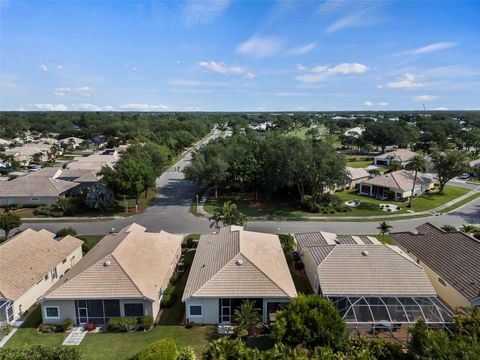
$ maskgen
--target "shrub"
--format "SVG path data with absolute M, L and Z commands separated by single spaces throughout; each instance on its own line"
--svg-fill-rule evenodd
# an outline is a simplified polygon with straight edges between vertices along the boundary
M 188 346 L 181 348 L 178 352 L 177 356 L 177 360 L 196 360 L 196 357 L 195 352 L 191 346 Z
M 161 305 L 162 308 L 168 308 L 173 306 L 176 300 L 176 298 L 175 294 L 164 294 L 162 298 Z
M 51 207 L 38 207 L 33 211 L 34 215 L 40 216 L 55 217 L 63 217 L 65 214 L 61 211 L 55 208 Z
M 135 357 L 134 355 L 134 360 L 177 360 L 177 347 L 175 341 L 171 339 L 162 339 L 145 347 L 145 348 L 139 351 Z
M 84 329 L 87 331 L 94 331 L 96 328 L 96 324 L 92 322 L 87 322 L 85 325 Z
M 441 229 L 448 233 L 454 232 L 458 231 L 457 230 L 454 226 L 447 224 L 443 226 L 442 225 Z
M 78 347 L 49 347 L 42 345 L 36 345 L 32 346 L 15 349 L 9 348 L 0 348 L 0 359 L 3 360 L 65 360 L 81 360 L 81 354 Z
M 65 237 L 69 235 L 74 236 L 78 235 L 77 234 L 76 230 L 71 227 L 66 227 L 68 228 L 63 228 L 58 231 L 57 230 L 56 237 L 62 238 Z
M 112 317 L 108 322 L 107 327 L 109 331 L 118 332 L 126 332 L 131 331 L 136 329 L 138 320 L 134 317 Z
M 56 325 L 50 324 L 41 324 L 38 329 L 40 332 L 45 333 L 54 333 L 59 332 L 63 330 L 62 328 Z
M 138 319 L 138 329 L 141 330 L 148 330 L 152 328 L 154 323 L 154 320 L 152 316 L 143 316 Z
M 7 324 L 5 325 L 0 327 L 0 340 L 5 336 L 9 334 L 11 330 L 11 325 Z
M 294 237 L 290 234 L 279 234 L 279 239 L 284 252 L 289 252 L 294 250 L 295 248 L 295 242 Z
M 74 323 L 74 321 L 72 319 L 68 318 L 64 320 L 62 327 L 63 331 L 65 331 L 69 330 L 73 327 Z

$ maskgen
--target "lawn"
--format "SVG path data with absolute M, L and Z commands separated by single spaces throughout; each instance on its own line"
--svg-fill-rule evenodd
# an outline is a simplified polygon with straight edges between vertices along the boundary
M 218 200 L 210 196 L 203 209 L 209 213 L 213 213 L 215 210 L 219 210 L 225 201 L 231 201 L 237 205 L 240 211 L 249 217 L 265 217 L 274 216 L 278 217 L 287 216 L 295 217 L 314 216 L 330 216 L 334 217 L 355 216 L 392 216 L 407 213 L 407 201 L 403 202 L 382 201 L 367 196 L 359 195 L 355 189 L 341 191 L 336 193 L 344 202 L 351 200 L 360 200 L 360 205 L 348 212 L 343 212 L 332 214 L 319 214 L 307 212 L 301 209 L 296 201 L 289 201 L 279 198 L 274 198 L 271 200 L 259 201 L 255 201 L 251 195 L 240 193 L 224 193 Z M 430 210 L 448 202 L 468 192 L 469 189 L 451 186 L 446 186 L 444 195 L 434 192 L 417 197 L 413 200 L 412 209 L 417 212 Z M 379 205 L 385 203 L 393 203 L 400 206 L 401 210 L 393 213 L 384 211 L 380 209 Z
M 372 161 L 347 161 L 346 165 L 347 167 L 360 168 L 365 168 L 370 165 L 372 165 Z
M 77 235 L 76 237 L 84 241 L 84 243 L 82 247 L 83 252 L 85 253 L 92 249 L 105 235 Z

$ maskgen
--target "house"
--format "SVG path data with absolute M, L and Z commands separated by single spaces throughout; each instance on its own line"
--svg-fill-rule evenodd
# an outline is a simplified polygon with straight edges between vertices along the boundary
M 409 326 L 422 318 L 429 325 L 442 327 L 449 323 L 452 315 L 448 308 L 438 300 L 436 292 L 421 266 L 413 261 L 406 253 L 396 246 L 384 245 L 371 236 L 338 236 L 332 233 L 314 232 L 294 235 L 297 243 L 300 256 L 304 263 L 305 271 L 314 292 L 327 298 L 336 306 L 346 323 L 348 328 L 362 334 L 380 329 L 392 331 L 402 331 L 406 334 Z
M 78 183 L 55 179 L 45 176 L 40 176 L 44 174 L 43 172 L 39 175 L 34 173 L 9 181 L 4 181 L 0 183 L 0 206 L 3 207 L 15 204 L 19 206 L 26 206 L 45 205 L 49 206 L 55 204 L 59 198 L 66 196 L 75 188 L 79 185 Z
M 374 158 L 374 165 L 385 166 L 389 166 L 393 162 L 398 162 L 401 166 L 405 166 L 411 159 L 418 154 L 407 149 L 396 149 L 396 150 L 379 155 Z
M 249 299 L 254 302 L 264 322 L 268 321 L 270 315 L 290 301 L 297 293 L 277 235 L 247 231 L 237 225 L 219 229 L 219 233 L 208 235 L 201 235 L 184 292 L 182 300 L 185 304 L 187 322 L 201 324 L 232 324 L 235 309 L 239 307 L 245 299 Z
M 370 173 L 365 169 L 364 168 L 360 168 L 346 167 L 346 169 L 349 175 L 350 183 L 346 186 L 352 188 L 357 186 L 360 182 L 368 179 L 371 177 Z
M 156 318 L 159 312 L 161 299 L 171 277 L 176 270 L 176 266 L 181 255 L 182 236 L 170 234 L 164 231 L 156 233 L 146 232 L 146 228 L 134 223 L 117 233 L 107 235 L 83 257 L 81 261 L 48 292 L 41 299 L 43 321 L 47 323 L 60 324 L 67 318 L 71 319 L 77 324 L 92 322 L 99 325 L 106 324 L 110 317 L 131 316 L 139 317 L 149 315 Z
M 347 136 L 352 136 L 356 138 L 360 137 L 363 133 L 365 129 L 362 127 L 355 127 L 350 129 L 349 129 L 344 132 L 344 135 Z
M 8 140 L 0 138 L 0 146 L 1 146 L 5 148 L 8 148 L 6 147 L 10 146 L 11 142 L 11 140 Z
M 462 232 L 454 232 L 448 233 L 429 223 L 417 227 L 415 232 L 400 232 L 391 234 L 395 244 L 401 248 L 420 265 L 424 268 L 439 296 L 453 309 L 459 306 L 480 306 L 480 241 Z
M 470 166 L 472 170 L 471 173 L 474 175 L 479 175 L 480 177 L 480 159 L 477 159 L 470 162 L 469 165 Z
M 69 137 L 62 139 L 59 141 L 61 145 L 71 149 L 76 149 L 80 147 L 81 145 L 85 140 L 77 137 Z
M 14 160 L 20 163 L 25 166 L 29 164 L 32 160 L 35 154 L 42 154 L 40 161 L 48 161 L 48 154 L 52 146 L 47 144 L 38 144 L 30 143 L 24 145 L 6 149 L 4 154 L 13 156 Z
M 0 324 L 4 322 L 11 323 L 17 320 L 43 295 L 82 258 L 82 248 L 83 241 L 71 236 L 67 236 L 63 238 L 55 238 L 55 234 L 45 230 L 36 231 L 28 229 L 11 238 L 0 245 Z
M 359 183 L 359 194 L 361 194 L 381 198 L 391 198 L 397 201 L 405 200 L 411 196 L 415 175 L 415 171 L 400 170 L 382 175 L 366 180 L 361 180 Z M 413 196 L 421 195 L 428 191 L 434 189 L 434 180 L 421 173 L 417 173 L 417 177 L 415 183 L 415 188 L 413 192 Z

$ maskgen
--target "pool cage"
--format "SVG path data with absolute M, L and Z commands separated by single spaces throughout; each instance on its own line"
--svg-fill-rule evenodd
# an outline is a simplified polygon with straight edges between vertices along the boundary
M 340 314 L 346 323 L 347 329 L 351 335 L 359 335 L 367 337 L 377 337 L 386 338 L 403 342 L 408 342 L 408 327 L 414 324 L 419 320 L 424 320 L 430 328 L 448 329 L 451 321 L 452 313 L 445 305 L 434 296 L 328 296 L 327 298 L 336 306 Z
M 13 311 L 13 304 L 11 301 L 7 300 L 1 300 L 0 298 L 0 328 L 12 322 L 13 322 L 14 318 Z

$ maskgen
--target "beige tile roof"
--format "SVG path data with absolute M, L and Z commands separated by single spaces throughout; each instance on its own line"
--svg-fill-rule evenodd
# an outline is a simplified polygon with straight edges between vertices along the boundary
M 54 239 L 54 234 L 45 230 L 36 231 L 31 229 L 27 229 L 0 245 L 0 293 L 7 299 L 14 301 L 34 285 L 55 266 L 60 263 L 69 255 L 82 245 L 83 241 L 71 236 L 67 236 L 60 240 Z
M 6 149 L 5 152 L 6 154 L 17 155 L 26 156 L 30 157 L 37 153 L 45 152 L 49 151 L 52 146 L 47 144 L 35 144 L 31 143 L 33 144 L 26 144 L 23 146 Z
M 369 295 L 374 296 L 393 295 L 391 296 L 437 295 L 423 269 L 397 247 L 371 244 L 359 245 L 349 244 L 347 245 L 332 245 L 316 247 L 307 247 L 303 251 L 310 252 L 317 263 L 317 272 L 322 293 L 327 296 L 365 296 Z
M 10 181 L 5 181 L 0 183 L 0 197 L 47 197 L 58 196 L 79 185 L 78 183 L 44 177 L 34 176 L 26 176 Z
M 161 286 L 167 281 L 172 270 L 172 265 L 176 265 L 176 255 L 180 248 L 183 236 L 170 234 L 164 231 L 157 233 L 151 233 L 145 232 L 145 228 L 135 223 L 117 233 L 105 236 L 92 250 L 45 295 L 45 299 L 111 298 L 133 298 L 144 297 L 154 301 L 158 299 Z
M 395 189 L 399 189 L 403 191 L 411 191 L 413 185 L 414 177 L 414 171 L 399 170 L 394 172 L 393 172 L 373 178 L 368 180 L 362 181 L 362 185 L 363 184 L 375 185 Z M 431 184 L 434 180 L 428 177 L 421 173 L 417 173 L 416 187 Z
M 202 235 L 200 239 L 182 300 L 184 301 L 192 297 L 221 297 L 226 296 L 263 297 L 293 297 L 297 294 L 277 235 L 252 232 L 244 230 L 240 227 L 221 228 L 217 235 Z
M 413 157 L 417 155 L 418 154 L 414 152 L 407 149 L 398 149 L 393 151 L 382 154 L 375 157 L 375 159 L 381 160 L 384 159 L 391 158 L 395 160 L 398 160 L 402 162 L 406 162 L 410 161 Z
M 360 168 L 346 167 L 347 172 L 351 175 L 349 177 L 352 181 L 366 178 L 368 178 L 370 175 L 366 169 L 362 168 Z

